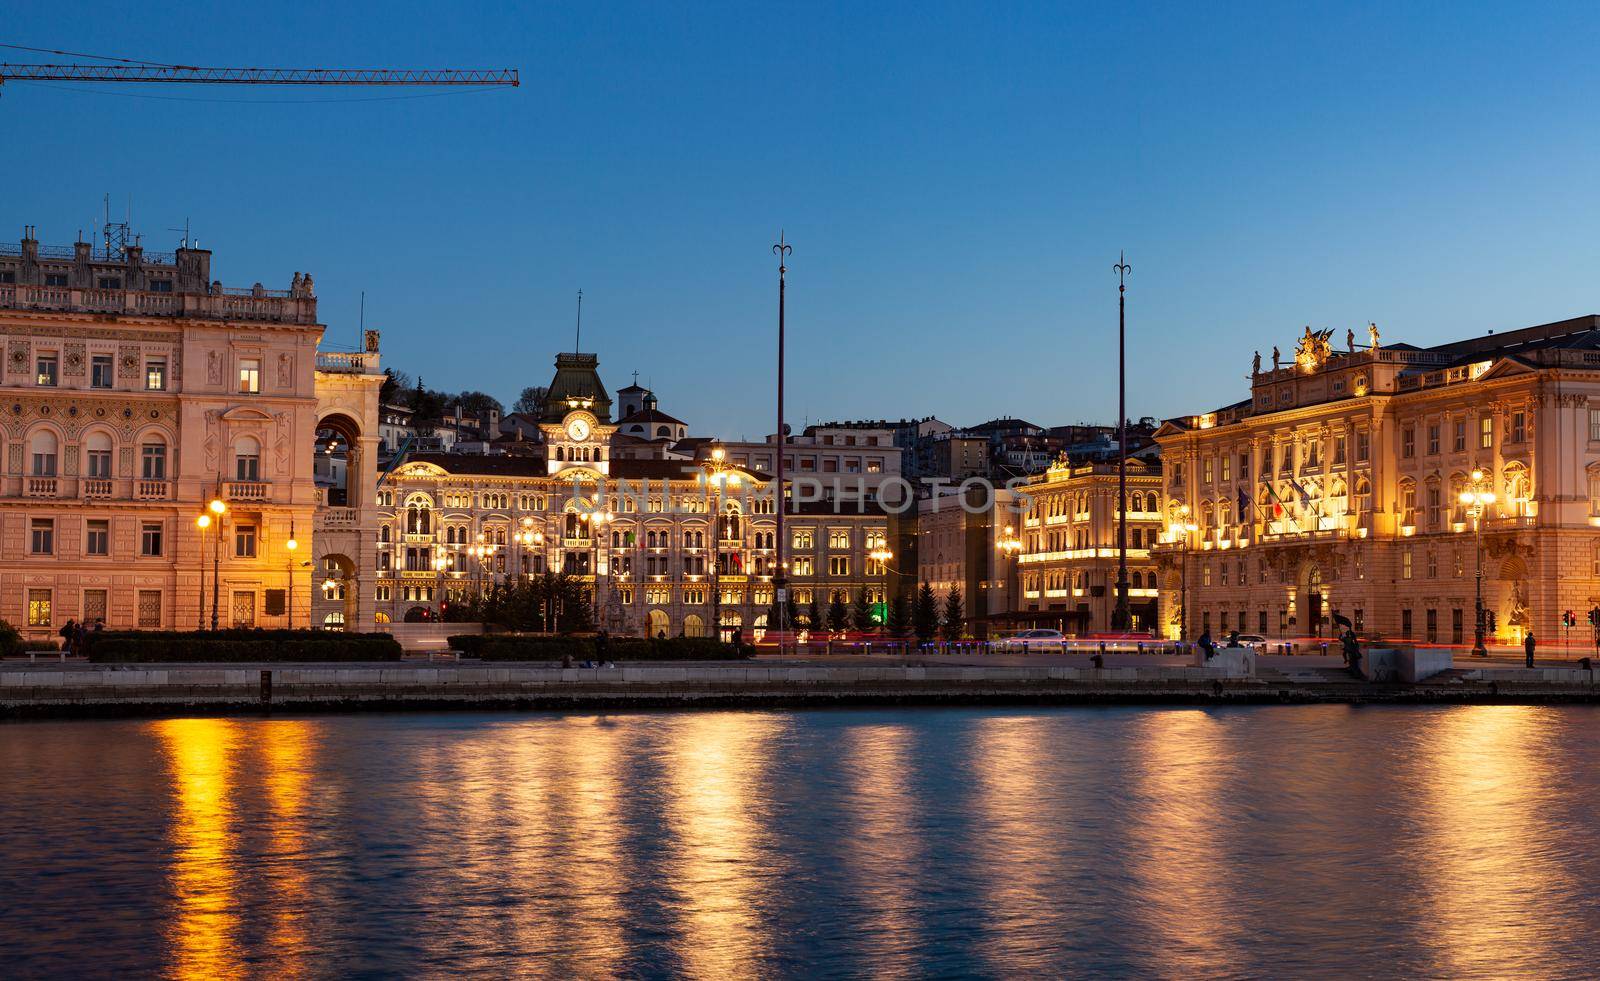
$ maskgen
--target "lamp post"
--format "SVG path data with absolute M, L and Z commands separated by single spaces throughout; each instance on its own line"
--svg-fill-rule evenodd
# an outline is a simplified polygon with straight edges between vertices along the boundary
M 1127 631 L 1131 624 L 1131 615 L 1129 605 L 1129 586 L 1126 556 L 1127 546 L 1126 512 L 1127 506 L 1126 472 L 1127 462 L 1127 438 L 1125 396 L 1125 278 L 1132 268 L 1125 261 L 1125 256 L 1119 253 L 1119 262 L 1113 267 L 1119 278 L 1119 405 L 1118 417 L 1119 439 L 1117 540 L 1118 546 L 1118 568 L 1115 586 L 1116 599 L 1112 617 L 1113 630 Z
M 724 447 L 716 446 L 711 449 L 708 460 L 701 465 L 706 472 L 706 482 L 708 495 L 715 489 L 715 505 L 711 508 L 713 517 L 712 607 L 713 635 L 721 640 L 721 545 L 724 538 L 723 529 L 723 486 L 736 478 L 731 472 L 732 466 L 726 462 Z
M 226 505 L 219 496 L 213 498 L 208 505 L 209 512 L 215 516 L 216 530 L 214 535 L 212 593 L 212 602 L 210 626 L 213 631 L 218 630 L 220 590 L 220 548 L 223 529 L 222 519 L 227 509 Z
M 200 540 L 199 564 L 200 574 L 197 622 L 197 630 L 203 630 L 205 626 L 205 575 L 204 548 L 206 532 L 212 523 L 212 519 L 209 513 L 202 511 L 196 518 L 196 525 L 199 532 Z
M 787 504 L 784 487 L 786 438 L 784 416 L 785 291 L 786 287 L 786 257 L 793 252 L 780 231 L 780 242 L 773 246 L 773 253 L 780 258 L 779 276 L 777 359 L 777 373 L 776 530 L 777 540 L 776 575 L 773 581 L 774 595 L 779 617 L 778 652 L 781 657 L 784 649 L 784 632 L 786 628 L 787 598 L 787 567 L 786 556 L 788 545 L 785 535 L 784 518 Z
M 1023 542 L 1016 536 L 1014 526 L 1006 525 L 1003 534 L 995 546 L 1009 562 L 1006 574 L 1006 584 L 1008 605 L 1016 605 L 1020 614 L 1020 606 L 1018 592 L 1016 585 L 1017 577 L 1017 561 L 1023 548 Z
M 1188 504 L 1179 506 L 1180 521 L 1169 527 L 1169 534 L 1179 546 L 1180 578 L 1180 643 L 1187 639 L 1187 557 L 1189 550 L 1189 535 L 1198 529 L 1197 525 L 1189 520 L 1191 510 Z
M 444 574 L 449 566 L 451 561 L 442 548 L 436 548 L 432 561 L 432 565 L 436 573 L 437 593 L 435 601 L 439 610 L 443 611 L 445 594 L 444 583 Z M 442 621 L 442 612 L 438 618 Z
M 592 512 L 580 512 L 579 520 L 587 525 L 590 542 L 590 556 L 591 560 L 589 572 L 592 578 L 591 605 L 596 628 L 599 626 L 601 605 L 600 580 L 598 561 L 600 538 L 604 528 L 614 517 L 613 512 L 596 510 Z
M 1467 509 L 1474 521 L 1476 563 L 1475 580 L 1475 642 L 1471 654 L 1476 657 L 1487 657 L 1487 651 L 1485 642 L 1486 622 L 1482 591 L 1483 572 L 1482 567 L 1482 517 L 1487 506 L 1495 502 L 1495 494 L 1489 490 L 1484 471 L 1476 469 L 1471 472 L 1471 486 L 1459 495 L 1459 500 Z
M 543 532 L 535 529 L 533 517 L 523 517 L 521 530 L 513 534 L 513 540 L 523 547 L 523 562 L 525 566 L 532 565 L 527 558 L 537 546 L 542 557 L 542 549 L 545 539 Z M 548 631 L 548 593 L 546 592 L 541 613 L 541 627 Z M 524 572 L 524 582 L 531 584 L 533 572 L 531 568 Z
M 295 536 L 295 527 L 292 519 L 290 534 L 285 544 L 288 555 L 286 562 L 288 578 L 286 586 L 286 610 L 289 629 L 294 629 L 292 608 L 294 587 L 293 580 L 294 555 L 298 547 L 298 542 Z

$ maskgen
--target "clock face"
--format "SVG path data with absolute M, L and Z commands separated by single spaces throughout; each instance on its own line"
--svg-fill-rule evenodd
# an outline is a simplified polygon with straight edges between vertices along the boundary
M 575 441 L 582 441 L 588 438 L 590 430 L 588 423 L 582 419 L 574 419 L 568 425 L 566 431 L 569 438 Z

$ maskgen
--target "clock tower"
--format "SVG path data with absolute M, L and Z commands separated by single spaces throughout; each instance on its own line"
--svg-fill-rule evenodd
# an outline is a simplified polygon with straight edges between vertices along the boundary
M 557 475 L 569 470 L 590 471 L 601 476 L 609 476 L 609 452 L 611 436 L 615 431 L 615 425 L 602 421 L 582 399 L 570 399 L 567 410 L 558 423 L 541 423 L 547 455 L 547 473 Z

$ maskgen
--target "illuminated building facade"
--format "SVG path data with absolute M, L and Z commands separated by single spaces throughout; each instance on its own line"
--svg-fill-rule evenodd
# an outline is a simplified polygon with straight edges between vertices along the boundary
M 1490 643 L 1515 643 L 1530 629 L 1547 643 L 1560 637 L 1560 616 L 1570 608 L 1581 618 L 1600 599 L 1600 398 L 1600 335 L 1600 317 L 1586 317 L 1425 348 L 1404 344 L 1383 347 L 1376 327 L 1346 333 L 1339 350 L 1331 333 L 1306 331 L 1287 365 L 1275 349 L 1270 367 L 1256 355 L 1250 399 L 1215 411 L 1168 421 L 1156 435 L 1165 461 L 1162 620 L 1168 634 L 1237 630 L 1271 636 L 1331 636 L 1334 612 L 1351 619 L 1360 633 L 1446 644 L 1473 644 L 1478 557 Z M 1484 501 L 1481 524 L 1473 519 L 1474 501 Z
M 1070 464 L 1060 460 L 1017 489 L 1026 508 L 1020 516 L 1019 588 L 1016 609 L 1018 623 L 1078 633 L 1109 630 L 1116 601 L 1115 587 L 1118 565 L 1118 469 L 1115 463 Z M 1154 629 L 1160 577 L 1151 551 L 1162 528 L 1160 467 L 1156 462 L 1129 459 L 1127 483 L 1127 557 L 1130 587 L 1129 597 L 1135 630 Z

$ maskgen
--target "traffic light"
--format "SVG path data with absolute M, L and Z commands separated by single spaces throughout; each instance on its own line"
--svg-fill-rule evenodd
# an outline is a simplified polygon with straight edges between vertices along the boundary
M 1575 615 L 1571 610 L 1567 610 L 1563 615 L 1562 619 L 1563 625 L 1569 628 L 1575 625 L 1576 621 Z
M 1591 609 L 1588 614 L 1588 619 L 1591 624 L 1596 626 L 1600 626 L 1600 607 L 1592 608 Z

